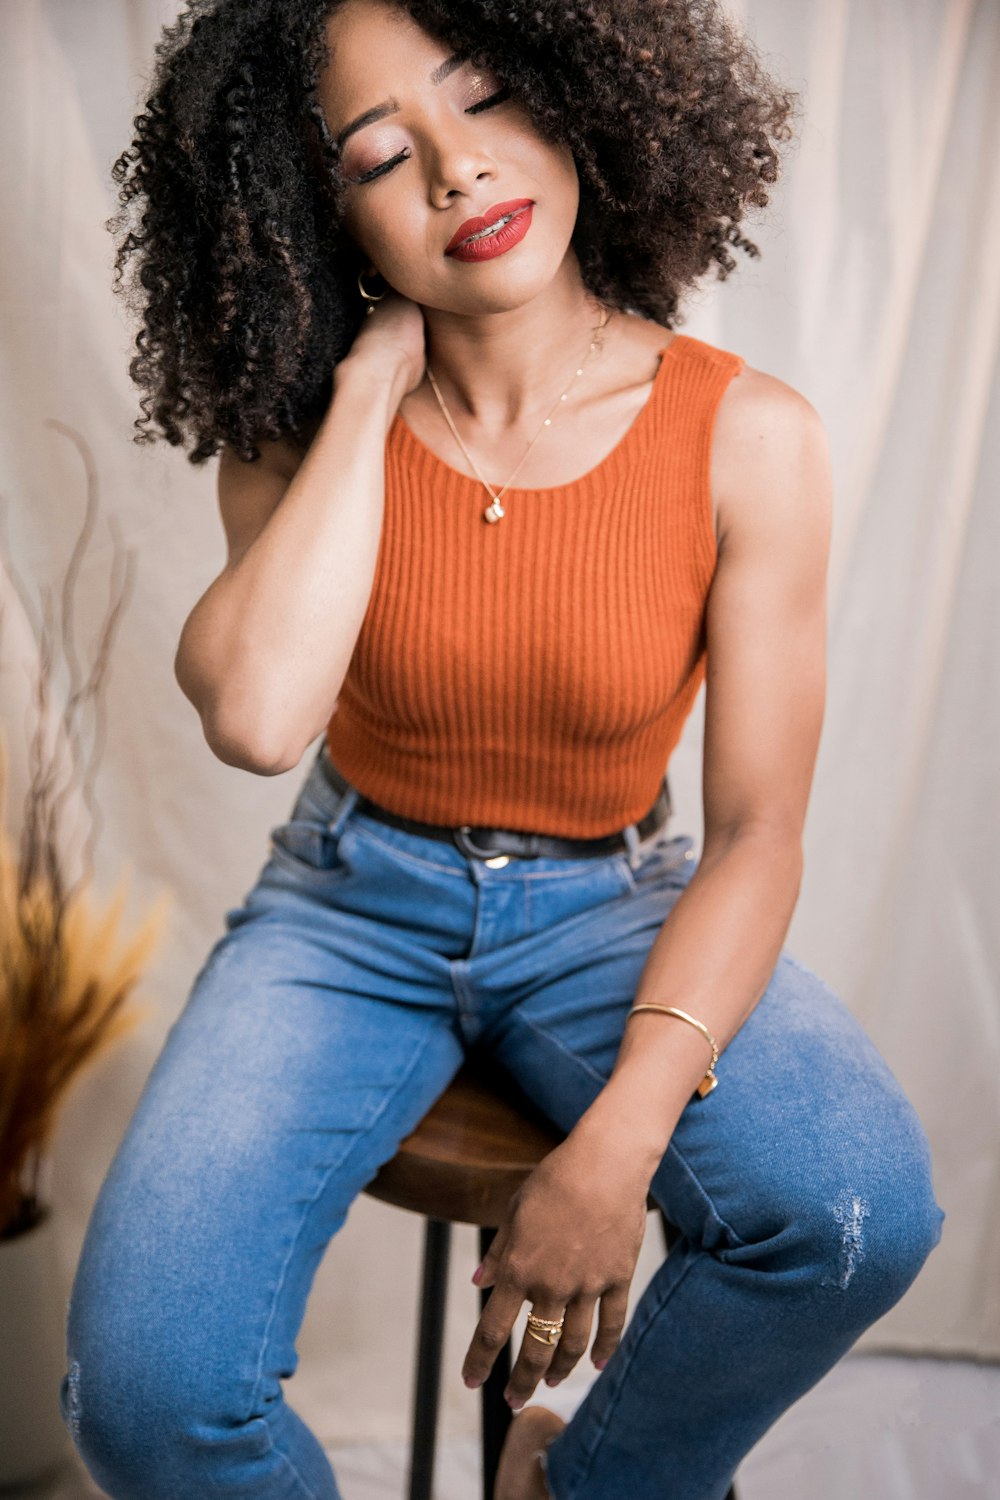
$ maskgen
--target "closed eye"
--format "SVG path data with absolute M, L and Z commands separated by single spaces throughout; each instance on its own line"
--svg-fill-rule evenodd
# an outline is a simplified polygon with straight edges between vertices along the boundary
M 484 100 L 479 101 L 468 109 L 465 113 L 477 113 L 496 104 L 505 101 L 510 95 L 510 87 L 504 86 Z
M 369 182 L 388 173 L 398 163 L 408 158 L 412 154 L 410 148 L 406 148 L 392 158 L 359 176 L 350 179 L 352 183 L 359 185 Z M 510 97 L 510 86 L 504 86 L 486 99 L 479 101 L 464 112 L 471 114 L 476 114 L 505 101 Z

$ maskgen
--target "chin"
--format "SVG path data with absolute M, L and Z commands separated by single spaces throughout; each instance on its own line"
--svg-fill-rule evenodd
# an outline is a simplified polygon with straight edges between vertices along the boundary
M 495 284 L 490 285 L 486 276 L 471 291 L 471 279 L 469 296 L 453 307 L 455 311 L 467 315 L 509 312 L 525 307 L 545 293 L 557 280 L 557 271 L 544 278 L 524 278 L 517 276 L 502 277 L 498 274 L 493 278 Z M 483 267 L 472 267 L 474 273 L 480 271 Z M 461 270 L 471 269 L 462 265 Z

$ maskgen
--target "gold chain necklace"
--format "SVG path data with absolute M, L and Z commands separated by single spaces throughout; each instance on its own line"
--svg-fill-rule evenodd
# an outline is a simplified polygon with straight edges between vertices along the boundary
M 542 431 L 551 424 L 552 414 L 561 402 L 566 401 L 574 380 L 583 373 L 587 363 L 596 348 L 603 344 L 603 332 L 611 316 L 611 310 L 607 309 L 601 323 L 592 331 L 594 335 L 582 364 L 577 368 L 569 386 L 556 400 L 509 479 L 499 491 L 495 491 L 483 475 L 459 434 L 445 403 L 428 363 L 427 375 L 444 417 L 470 465 L 491 497 L 491 504 L 483 510 L 483 517 L 489 524 L 496 524 L 506 513 L 499 501 L 512 483 Z

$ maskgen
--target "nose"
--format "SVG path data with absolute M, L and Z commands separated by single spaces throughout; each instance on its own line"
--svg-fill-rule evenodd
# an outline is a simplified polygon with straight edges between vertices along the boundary
M 494 179 L 497 175 L 495 161 L 481 142 L 471 137 L 469 132 L 456 122 L 436 132 L 430 156 L 430 194 L 434 205 L 443 209 L 450 207 L 456 195 L 480 196 L 476 191 L 477 185 Z

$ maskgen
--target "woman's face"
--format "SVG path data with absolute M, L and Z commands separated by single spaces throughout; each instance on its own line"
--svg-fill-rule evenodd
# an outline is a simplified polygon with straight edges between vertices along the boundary
M 326 23 L 332 58 L 320 82 L 319 94 L 331 133 L 342 141 L 342 173 L 347 183 L 345 227 L 364 255 L 394 289 L 422 306 L 468 314 L 505 310 L 522 305 L 546 287 L 560 271 L 575 226 L 579 200 L 579 182 L 571 149 L 542 138 L 525 108 L 509 99 L 490 100 L 502 87 L 495 75 L 452 57 L 452 49 L 431 37 L 406 13 L 378 0 L 344 0 Z M 466 219 L 485 216 L 492 223 L 494 205 L 531 201 L 527 232 L 502 253 L 478 260 L 460 260 L 445 250 Z M 514 239 L 522 222 L 504 239 Z

